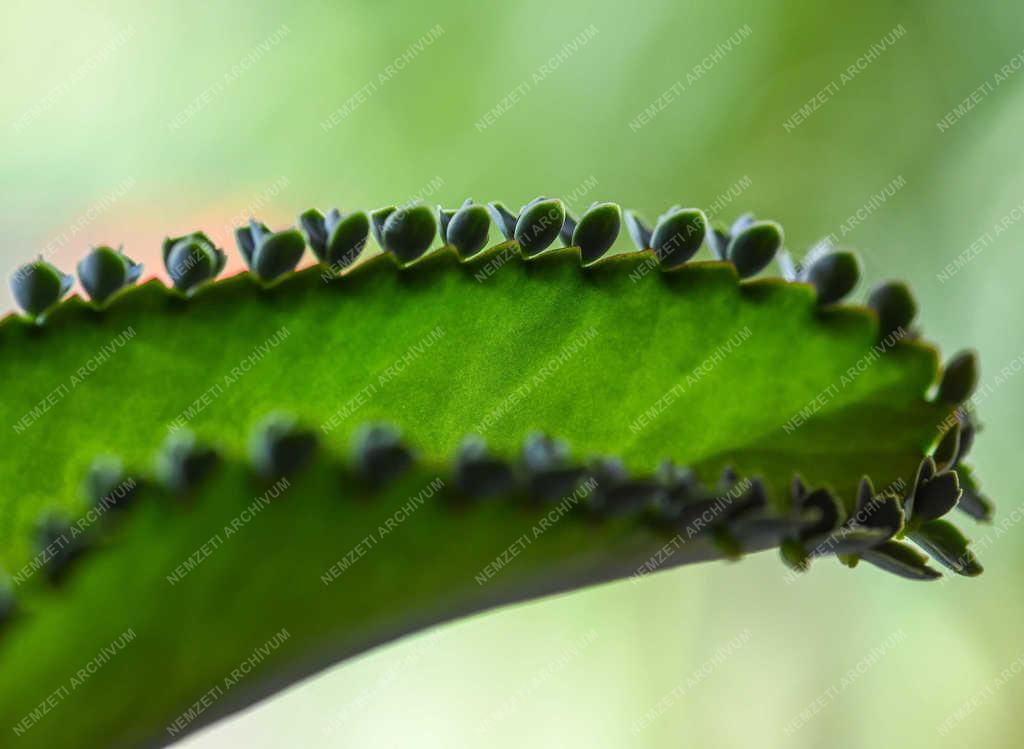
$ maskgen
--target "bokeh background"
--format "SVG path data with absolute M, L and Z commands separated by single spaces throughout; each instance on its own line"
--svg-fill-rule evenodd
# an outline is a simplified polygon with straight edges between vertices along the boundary
M 518 205 L 536 194 L 585 194 L 572 207 L 612 199 L 654 216 L 672 203 L 717 208 L 725 220 L 747 209 L 785 224 L 788 247 L 798 256 L 828 234 L 863 251 L 868 282 L 891 276 L 913 279 L 928 336 L 949 353 L 966 346 L 980 350 L 983 382 L 994 388 L 979 409 L 984 425 L 973 459 L 999 509 L 994 526 L 970 528 L 988 572 L 979 579 L 918 586 L 867 568 L 853 573 L 828 560 L 794 583 L 772 553 L 731 564 L 686 568 L 479 616 L 376 651 L 335 668 L 181 743 L 182 747 L 675 747 L 679 746 L 1018 747 L 1024 690 L 1022 492 L 1018 474 L 1024 406 L 1024 311 L 1019 290 L 1024 238 L 1021 122 L 1024 115 L 1024 5 L 918 0 L 849 3 L 646 0 L 641 3 L 528 0 L 494 2 L 151 0 L 145 3 L 6 0 L 1 14 L 0 183 L 0 268 L 5 275 L 39 252 L 68 271 L 92 243 L 117 244 L 162 276 L 158 245 L 166 234 L 202 228 L 232 250 L 231 227 L 253 213 L 277 227 L 310 206 L 366 209 L 416 198 L 454 206 L 466 196 Z M 638 128 L 636 118 L 667 91 L 663 108 Z M 792 116 L 820 93 L 819 108 L 795 125 Z M 945 267 L 965 251 L 974 256 L 950 276 Z M 975 102 L 946 119 L 973 91 Z M 0 308 L 12 307 L 5 283 Z

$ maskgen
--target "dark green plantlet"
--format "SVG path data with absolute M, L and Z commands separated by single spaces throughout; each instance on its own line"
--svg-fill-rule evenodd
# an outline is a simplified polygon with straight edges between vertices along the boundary
M 510 241 L 514 239 L 518 218 L 515 214 L 511 213 L 501 201 L 489 202 L 487 207 L 495 223 L 505 238 Z
M 445 209 L 438 205 L 438 231 L 442 244 L 449 244 L 448 235 L 448 226 L 451 220 L 459 209 Z M 459 208 L 465 208 L 474 205 L 473 198 L 467 198 Z M 490 220 L 490 213 L 485 205 L 484 210 L 488 212 L 488 223 Z
M 652 229 L 631 210 L 624 210 L 624 219 L 628 233 L 636 248 L 642 251 L 651 248 Z
M 706 236 L 706 241 L 715 259 L 722 261 L 728 260 L 728 248 L 730 240 L 730 236 L 728 230 L 721 223 L 715 222 L 709 229 Z
M 182 495 L 193 490 L 213 471 L 220 462 L 220 456 L 212 447 L 198 442 L 194 434 L 186 430 L 177 430 L 168 436 L 156 459 L 155 472 L 158 480 L 171 494 Z
M 530 433 L 523 442 L 521 457 L 523 465 L 527 471 L 534 474 L 566 468 L 569 464 L 570 454 L 568 445 L 562 440 L 554 439 L 542 433 Z
M 616 457 L 598 457 L 588 461 L 583 477 L 585 481 L 593 482 L 594 486 L 585 499 L 585 505 L 593 513 L 605 516 L 627 514 L 638 508 L 627 509 L 632 498 L 628 493 L 621 493 L 617 490 L 625 488 L 629 485 L 629 472 L 622 460 Z
M 903 507 L 905 519 L 909 522 L 913 517 L 915 512 L 914 503 L 917 492 L 922 486 L 936 474 L 936 464 L 931 456 L 925 456 L 922 460 L 919 465 L 914 484 L 910 492 L 905 495 Z
M 490 453 L 483 439 L 476 436 L 468 436 L 462 440 L 456 453 L 453 468 L 453 478 L 460 491 L 470 497 L 484 499 L 499 496 L 512 491 L 516 484 L 516 477 L 510 465 Z
M 621 229 L 622 214 L 620 206 L 614 203 L 600 203 L 593 206 L 580 218 L 573 235 L 573 245 L 580 248 L 582 258 L 584 263 L 594 262 L 603 256 L 613 245 Z
M 864 476 L 858 488 L 857 505 L 856 511 L 852 519 L 856 524 L 868 528 L 886 532 L 886 539 L 895 536 L 903 530 L 905 519 L 899 501 L 896 496 L 886 493 L 876 496 L 870 477 Z
M 548 248 L 559 236 L 565 220 L 565 206 L 559 199 L 542 199 L 531 202 L 519 216 L 513 235 L 524 255 L 532 256 Z
M 83 484 L 83 493 L 91 506 L 106 510 L 121 510 L 131 505 L 137 486 L 135 481 L 126 477 L 124 466 L 121 460 L 113 456 L 103 455 L 94 459 L 87 471 Z
M 72 564 L 85 551 L 85 538 L 74 532 L 68 519 L 63 514 L 46 513 L 38 520 L 36 528 L 35 546 L 37 557 L 43 560 L 43 570 L 49 582 L 59 584 L 64 580 Z
M 388 217 L 398 209 L 394 206 L 388 206 L 375 210 L 370 213 L 371 230 L 378 245 L 383 249 L 384 247 L 383 231 L 384 225 Z
M 967 412 L 963 409 L 959 409 L 957 413 L 959 430 L 959 437 L 957 454 L 954 464 L 959 464 L 962 460 L 968 456 L 973 445 L 977 428 L 973 420 L 971 413 Z
M 931 478 L 920 483 L 915 489 L 913 508 L 913 512 L 910 518 L 911 523 L 915 526 L 940 518 L 946 514 L 956 506 L 961 494 L 958 477 L 955 471 L 943 473 L 938 473 Z
M 585 468 L 571 464 L 568 445 L 562 440 L 553 439 L 542 433 L 531 433 L 524 441 L 521 456 L 522 470 L 527 474 L 530 493 L 534 501 L 541 503 L 557 502 L 575 491 L 581 480 L 585 475 Z
M 816 510 L 819 514 L 818 520 L 804 528 L 800 535 L 800 540 L 804 541 L 830 533 L 840 526 L 843 520 L 843 509 L 837 497 L 825 488 L 814 490 L 805 496 L 799 509 L 804 510 Z
M 948 429 L 933 452 L 932 456 L 939 471 L 952 470 L 959 461 L 961 453 L 961 424 L 958 422 Z
M 299 216 L 299 223 L 314 254 L 318 261 L 329 266 L 334 272 L 339 272 L 353 264 L 364 250 L 368 240 L 370 229 L 370 218 L 364 211 L 357 211 L 344 216 L 336 209 L 330 210 L 325 218 L 317 209 L 311 209 Z
M 706 241 L 715 259 L 720 260 L 729 260 L 728 249 L 731 241 L 746 229 L 755 223 L 754 214 L 747 212 L 736 219 L 730 227 L 718 222 L 708 228 L 706 235 Z M 680 208 L 676 205 L 670 212 Z
M 38 260 L 20 267 L 16 270 L 11 279 L 10 285 L 15 302 L 31 317 L 40 318 L 69 291 L 73 282 L 72 277 L 62 272 L 40 256 Z
M 879 529 L 850 526 L 843 526 L 836 529 L 821 539 L 807 542 L 812 556 L 838 555 L 858 555 L 865 551 L 869 550 L 888 540 L 891 536 L 886 529 Z
M 957 354 L 946 364 L 938 390 L 938 399 L 944 402 L 954 404 L 962 403 L 968 399 L 976 388 L 978 377 L 978 370 L 977 359 L 974 353 L 970 351 L 964 351 Z
M 392 254 L 402 263 L 409 263 L 421 257 L 430 247 L 437 233 L 437 223 L 431 210 L 426 206 L 415 206 L 396 210 L 388 215 L 381 230 L 381 237 L 384 249 Z
M 202 232 L 195 232 L 190 234 L 174 238 L 167 238 L 163 243 L 162 249 L 165 266 L 176 289 L 187 294 L 192 293 L 199 285 L 212 280 L 223 270 L 227 259 L 225 253 L 214 245 L 212 241 Z
M 318 442 L 317 433 L 311 429 L 300 426 L 296 418 L 289 414 L 276 413 L 266 416 L 254 429 L 249 445 L 249 455 L 254 468 L 262 477 L 270 479 L 293 474 L 299 471 L 313 458 Z
M 908 579 L 926 581 L 941 578 L 941 573 L 927 566 L 927 558 L 906 544 L 890 540 L 870 549 L 863 551 L 860 555 L 863 560 L 886 571 Z
M 889 281 L 878 285 L 869 295 L 867 305 L 877 313 L 879 320 L 881 337 L 885 338 L 900 331 L 909 332 L 909 327 L 917 313 L 917 304 L 909 288 L 903 282 L 895 281 Z
M 662 216 L 658 221 L 650 238 L 650 246 L 654 251 L 662 266 L 666 268 L 674 268 L 683 264 L 695 254 L 703 243 L 707 232 L 707 219 L 700 209 L 678 209 L 673 212 Z
M 107 246 L 101 246 L 94 249 L 78 263 L 77 270 L 80 282 L 93 301 L 101 304 L 118 291 L 135 283 L 143 271 L 143 265 L 135 262 L 126 257 L 121 249 L 116 250 Z
M 961 487 L 961 496 L 957 507 L 975 520 L 986 522 L 990 521 L 994 512 L 994 505 L 989 499 L 981 494 L 975 487 L 968 483 L 963 483 Z M 958 470 L 958 475 L 963 472 L 963 468 Z
M 489 235 L 491 223 L 491 217 L 486 207 L 481 205 L 464 204 L 460 209 L 455 212 L 447 223 L 442 234 L 442 240 L 447 244 L 451 245 L 464 257 L 472 256 L 485 247 Z
M 983 567 L 968 546 L 968 541 L 958 529 L 950 523 L 942 520 L 934 520 L 919 526 L 909 536 L 934 559 L 958 574 L 970 577 L 979 576 L 983 571 Z
M 414 459 L 412 450 L 405 444 L 398 429 L 386 424 L 371 424 L 362 426 L 354 435 L 352 441 L 352 461 L 357 474 L 372 484 L 382 485 L 398 478 L 412 467 Z
M 559 238 L 566 247 L 571 246 L 577 223 L 576 219 L 566 209 L 565 216 L 561 231 L 559 233 Z
M 448 209 L 438 206 L 438 213 L 437 217 L 438 223 L 438 233 L 442 244 L 449 244 L 447 236 L 447 228 L 452 218 L 457 211 L 453 209 Z
M 854 289 L 859 280 L 861 271 L 859 260 L 854 253 L 847 251 L 833 251 L 818 258 L 803 272 L 803 279 L 815 287 L 820 305 L 829 305 L 838 303 Z
M 248 226 L 240 227 L 235 230 L 236 241 L 245 262 L 260 280 L 268 283 L 295 269 L 300 260 L 305 249 L 305 241 L 301 233 L 294 228 L 274 233 L 264 224 L 251 219 Z
M 769 264 L 783 244 L 783 231 L 779 224 L 769 221 L 756 221 L 745 226 L 741 232 L 733 235 L 729 242 L 726 256 L 735 266 L 740 278 L 749 278 L 764 269 Z

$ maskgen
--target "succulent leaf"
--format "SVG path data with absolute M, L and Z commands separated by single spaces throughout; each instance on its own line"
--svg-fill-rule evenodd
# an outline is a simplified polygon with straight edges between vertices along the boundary
M 670 215 L 660 218 L 650 238 L 650 245 L 662 265 L 667 268 L 678 267 L 688 260 L 697 252 L 704 241 L 707 231 L 707 219 L 699 209 L 688 209 L 677 211 Z
M 973 577 L 983 573 L 983 568 L 969 547 L 967 540 L 959 530 L 949 522 L 942 520 L 933 520 L 918 527 L 910 534 L 912 539 L 934 559 L 956 573 L 964 576 Z
M 490 202 L 487 207 L 495 223 L 506 239 L 512 241 L 514 237 L 518 220 L 518 217 L 507 209 L 503 203 L 499 202 Z
M 548 248 L 559 236 L 565 221 L 565 209 L 562 201 L 555 199 L 546 199 L 529 204 L 516 221 L 515 228 L 512 237 L 519 245 L 523 253 L 528 256 L 536 254 Z
M 57 303 L 69 291 L 72 280 L 60 271 L 55 266 L 41 259 L 20 267 L 13 275 L 11 281 L 12 293 L 16 303 L 33 318 L 41 316 Z
M 579 247 L 584 263 L 593 262 L 600 258 L 612 247 L 621 229 L 621 208 L 616 203 L 600 203 L 589 209 L 580 219 L 573 233 L 573 245 Z
M 816 259 L 806 270 L 804 278 L 814 286 L 818 295 L 819 304 L 826 305 L 834 304 L 840 301 L 854 289 L 860 277 L 860 264 L 855 254 L 848 251 L 834 251 L 826 254 Z
M 479 205 L 469 205 L 461 208 L 453 215 L 446 231 L 445 242 L 454 246 L 461 256 L 468 257 L 474 255 L 486 246 L 491 226 L 491 217 L 486 207 Z
M 891 537 L 901 532 L 944 562 L 964 556 L 956 534 L 930 518 L 951 508 L 949 487 L 960 484 L 962 509 L 981 518 L 992 513 L 961 459 L 970 443 L 971 424 L 951 401 L 924 397 L 937 378 L 934 349 L 918 341 L 896 343 L 810 419 L 800 414 L 854 362 L 877 350 L 878 324 L 859 308 L 820 309 L 807 285 L 736 281 L 758 264 L 759 253 L 743 247 L 760 222 L 741 224 L 731 242 L 741 263 L 686 263 L 669 273 L 652 272 L 651 253 L 622 254 L 589 268 L 606 233 L 585 216 L 575 228 L 583 249 L 555 250 L 527 263 L 506 243 L 461 257 L 447 245 L 399 273 L 395 265 L 424 257 L 438 225 L 432 210 L 425 245 L 390 208 L 377 212 L 362 225 L 379 233 L 388 252 L 346 269 L 343 284 L 323 284 L 321 268 L 283 275 L 273 293 L 264 293 L 248 273 L 219 282 L 186 302 L 155 280 L 116 295 L 101 316 L 76 298 L 47 311 L 46 331 L 15 316 L 0 321 L 0 343 L 13 376 L 4 379 L 0 410 L 20 436 L 0 460 L 21 505 L 0 545 L 0 565 L 20 570 L 36 552 L 29 521 L 52 509 L 40 541 L 58 541 L 82 505 L 82 476 L 91 513 L 99 510 L 96 497 L 152 458 L 155 434 L 185 422 L 200 438 L 177 429 L 158 456 L 154 482 L 143 475 L 128 511 L 94 529 L 27 588 L 17 610 L 0 595 L 0 715 L 14 725 L 88 652 L 100 652 L 114 623 L 131 622 L 138 640 L 75 696 L 82 707 L 34 727 L 24 745 L 63 746 L 89 734 L 120 745 L 149 741 L 265 639 L 264 623 L 286 617 L 290 644 L 262 665 L 255 687 L 281 683 L 364 649 L 384 632 L 396 635 L 482 608 L 637 573 L 668 541 L 678 547 L 668 566 L 780 548 L 786 562 L 803 570 L 813 556 L 831 553 L 852 567 L 858 559 L 915 580 L 936 577 L 919 554 Z M 54 386 L 53 372 L 73 371 L 129 325 L 139 330 L 140 343 L 92 373 L 58 405 L 69 420 L 90 424 L 89 431 L 35 428 L 27 415 Z M 163 251 L 177 288 L 190 291 L 219 273 L 225 258 L 203 234 L 168 239 Z M 308 211 L 298 223 L 325 255 L 345 217 Z M 240 527 L 245 538 L 226 542 L 183 581 L 174 570 L 222 529 Z M 505 570 L 487 566 L 510 542 L 555 515 L 559 519 Z M 247 448 L 262 480 L 288 473 L 295 501 L 265 503 L 266 486 L 239 457 Z M 920 465 L 920 477 L 902 506 L 890 490 L 876 496 L 864 470 L 885 487 Z M 958 421 L 962 439 L 921 460 L 937 424 Z M 169 673 L 159 694 L 136 687 L 151 680 L 154 657 L 192 665 Z M 337 561 L 370 537 L 390 547 L 342 571 Z M 240 247 L 253 260 L 274 235 L 257 223 Z M 247 584 L 253 570 L 283 570 L 284 585 Z M 194 250 L 209 262 L 193 277 L 174 254 Z M 251 436 L 245 426 L 278 407 L 295 416 L 275 417 Z M 496 350 L 495 320 L 522 333 Z M 802 364 L 798 378 L 777 367 L 780 354 Z M 249 701 L 241 696 L 205 716 L 216 717 Z M 738 391 L 759 407 L 735 407 Z M 152 584 L 165 578 L 168 592 L 153 596 Z M 566 217 L 554 226 L 553 242 L 570 224 Z M 519 442 L 531 428 L 569 440 L 537 435 Z M 112 453 L 125 461 L 94 461 L 94 455 Z M 643 369 L 624 352 L 643 351 Z M 451 241 L 456 211 L 444 231 Z
M 957 354 L 947 363 L 939 386 L 938 398 L 948 403 L 958 404 L 967 400 L 976 388 L 978 379 L 978 368 L 976 355 L 970 351 L 964 351 Z
M 735 266 L 741 278 L 747 278 L 757 274 L 769 264 L 783 244 L 783 236 L 782 227 L 775 222 L 765 221 L 758 221 L 744 225 L 742 231 L 731 236 L 726 253 L 728 258 Z
M 391 253 L 402 263 L 409 263 L 421 257 L 430 247 L 437 233 L 437 223 L 432 211 L 427 206 L 413 206 L 398 209 L 388 215 L 381 231 L 381 239 L 385 250 Z
M 862 551 L 859 555 L 863 560 L 879 568 L 907 579 L 924 581 L 938 579 L 942 574 L 927 566 L 927 558 L 912 547 L 906 544 L 891 540 L 885 542 L 874 548 Z

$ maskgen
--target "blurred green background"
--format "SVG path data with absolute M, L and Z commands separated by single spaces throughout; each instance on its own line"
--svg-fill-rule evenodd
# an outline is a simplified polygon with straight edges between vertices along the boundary
M 233 746 L 747 747 L 1018 746 L 1023 686 L 1022 489 L 1014 476 L 1024 414 L 1024 308 L 1015 274 L 1024 271 L 1020 124 L 1024 111 L 1024 6 L 931 0 L 849 3 L 648 0 L 644 2 L 264 2 L 164 0 L 86 3 L 9 0 L 0 13 L 3 139 L 0 268 L 5 274 L 40 252 L 68 271 L 91 243 L 119 244 L 162 276 L 158 246 L 164 235 L 203 228 L 235 253 L 230 228 L 253 212 L 275 227 L 312 205 L 369 208 L 415 198 L 453 206 L 467 196 L 518 205 L 538 193 L 566 195 L 590 185 L 572 207 L 613 199 L 652 217 L 672 203 L 718 208 L 723 220 L 747 209 L 785 224 L 788 246 L 798 255 L 827 234 L 862 250 L 868 282 L 891 276 L 910 278 L 923 308 L 922 325 L 947 354 L 970 345 L 981 354 L 983 381 L 994 388 L 979 410 L 984 426 L 973 459 L 998 510 L 995 526 L 969 528 L 988 571 L 979 579 L 918 586 L 867 568 L 853 574 L 829 560 L 792 584 L 772 553 L 741 563 L 682 569 L 472 618 L 345 663 L 181 744 L 192 748 Z M 951 275 L 943 269 L 979 239 L 982 251 Z M 797 125 L 793 115 L 820 93 L 819 107 Z M 660 99 L 664 106 L 638 128 L 636 118 Z M 974 92 L 972 107 L 945 117 Z M 0 306 L 12 307 L 5 283 Z

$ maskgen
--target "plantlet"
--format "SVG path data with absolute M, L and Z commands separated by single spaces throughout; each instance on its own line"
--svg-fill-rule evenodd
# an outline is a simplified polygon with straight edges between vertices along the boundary
M 162 250 L 165 266 L 175 288 L 188 294 L 194 292 L 198 286 L 215 278 L 223 269 L 226 262 L 226 256 L 203 232 L 194 232 L 188 235 L 165 239 Z
M 849 567 L 875 567 L 916 581 L 938 578 L 936 564 L 966 578 L 982 571 L 964 536 L 949 520 L 955 509 L 982 521 L 993 512 L 966 463 L 976 430 L 968 400 L 978 379 L 974 354 L 959 354 L 940 372 L 938 352 L 910 329 L 917 307 L 906 286 L 890 281 L 869 293 L 869 307 L 843 304 L 859 281 L 859 263 L 843 250 L 823 256 L 794 278 L 753 278 L 781 253 L 783 233 L 777 223 L 742 217 L 727 230 L 711 228 L 701 210 L 672 207 L 651 227 L 614 203 L 597 203 L 575 220 L 558 199 L 539 197 L 514 214 L 498 202 L 436 211 L 419 205 L 346 214 L 308 210 L 298 218 L 318 265 L 292 273 L 305 245 L 296 229 L 274 233 L 255 221 L 238 234 L 250 271 L 212 283 L 226 258 L 201 232 L 167 240 L 163 252 L 174 290 L 154 279 L 109 295 L 102 312 L 76 296 L 53 306 L 66 291 L 58 272 L 44 267 L 17 302 L 44 325 L 13 315 L 0 322 L 0 344 L 7 369 L 0 410 L 15 434 L 0 460 L 9 481 L 0 562 L 14 581 L 0 592 L 0 714 L 26 747 L 82 743 L 146 745 L 177 738 L 291 681 L 398 636 L 475 611 L 660 569 L 777 549 L 786 565 L 801 571 L 831 555 Z M 87 660 L 129 631 L 129 642 L 73 691 L 55 715 L 26 719 Z M 265 653 L 242 682 L 224 681 L 256 652 Z M 138 334 L 112 353 L 108 342 L 130 325 Z M 638 251 L 618 251 L 622 222 Z M 114 505 L 103 499 L 130 483 L 132 492 Z M 718 260 L 692 260 L 705 241 Z M 284 631 L 280 647 L 262 648 L 273 633 Z
M 317 260 L 338 272 L 343 270 L 356 261 L 366 245 L 370 229 L 370 219 L 364 211 L 357 211 L 343 217 L 338 209 L 331 209 L 326 217 L 315 209 L 309 209 L 298 218 L 307 240 Z
M 258 278 L 266 282 L 272 282 L 284 274 L 294 270 L 300 260 L 305 248 L 305 242 L 301 234 L 295 229 L 273 232 L 267 226 L 252 219 L 247 227 L 240 227 L 235 230 L 236 240 L 240 251 L 246 263 Z
M 515 228 L 511 238 L 518 244 L 524 254 L 528 256 L 535 255 L 549 247 L 559 237 L 566 219 L 566 212 L 561 200 L 538 198 L 524 206 L 515 222 Z
M 141 274 L 143 266 L 127 258 L 121 249 L 115 250 L 109 247 L 103 246 L 93 249 L 78 265 L 77 269 L 80 282 L 93 301 L 103 303 L 116 292 L 135 283 Z
M 32 318 L 39 319 L 61 299 L 70 289 L 73 282 L 72 277 L 62 272 L 41 257 L 36 261 L 23 266 L 16 271 L 11 280 L 11 289 L 16 303 Z
M 471 199 L 467 199 L 457 211 L 449 211 L 439 207 L 439 231 L 442 243 L 452 245 L 460 255 L 470 256 L 484 248 L 488 239 L 491 221 L 490 214 L 485 206 L 474 205 Z
M 301 427 L 293 415 L 276 413 L 269 416 L 257 425 L 250 443 L 250 458 L 256 471 L 265 478 L 274 478 L 296 472 L 306 465 L 312 457 L 317 444 L 317 434 L 311 430 Z
M 783 244 L 783 234 L 781 226 L 774 222 L 760 221 L 762 222 L 752 222 L 738 230 L 735 227 L 726 249 L 726 258 L 735 265 L 740 278 L 747 278 L 757 274 L 769 264 Z
M 595 203 L 580 219 L 575 228 L 572 241 L 573 245 L 580 248 L 582 258 L 585 263 L 593 262 L 601 258 L 613 245 L 619 233 L 621 225 L 621 208 L 615 203 Z
M 388 212 L 379 230 L 380 240 L 384 249 L 391 253 L 402 263 L 409 263 L 421 257 L 432 244 L 437 231 L 437 224 L 431 210 L 425 206 L 402 207 Z

